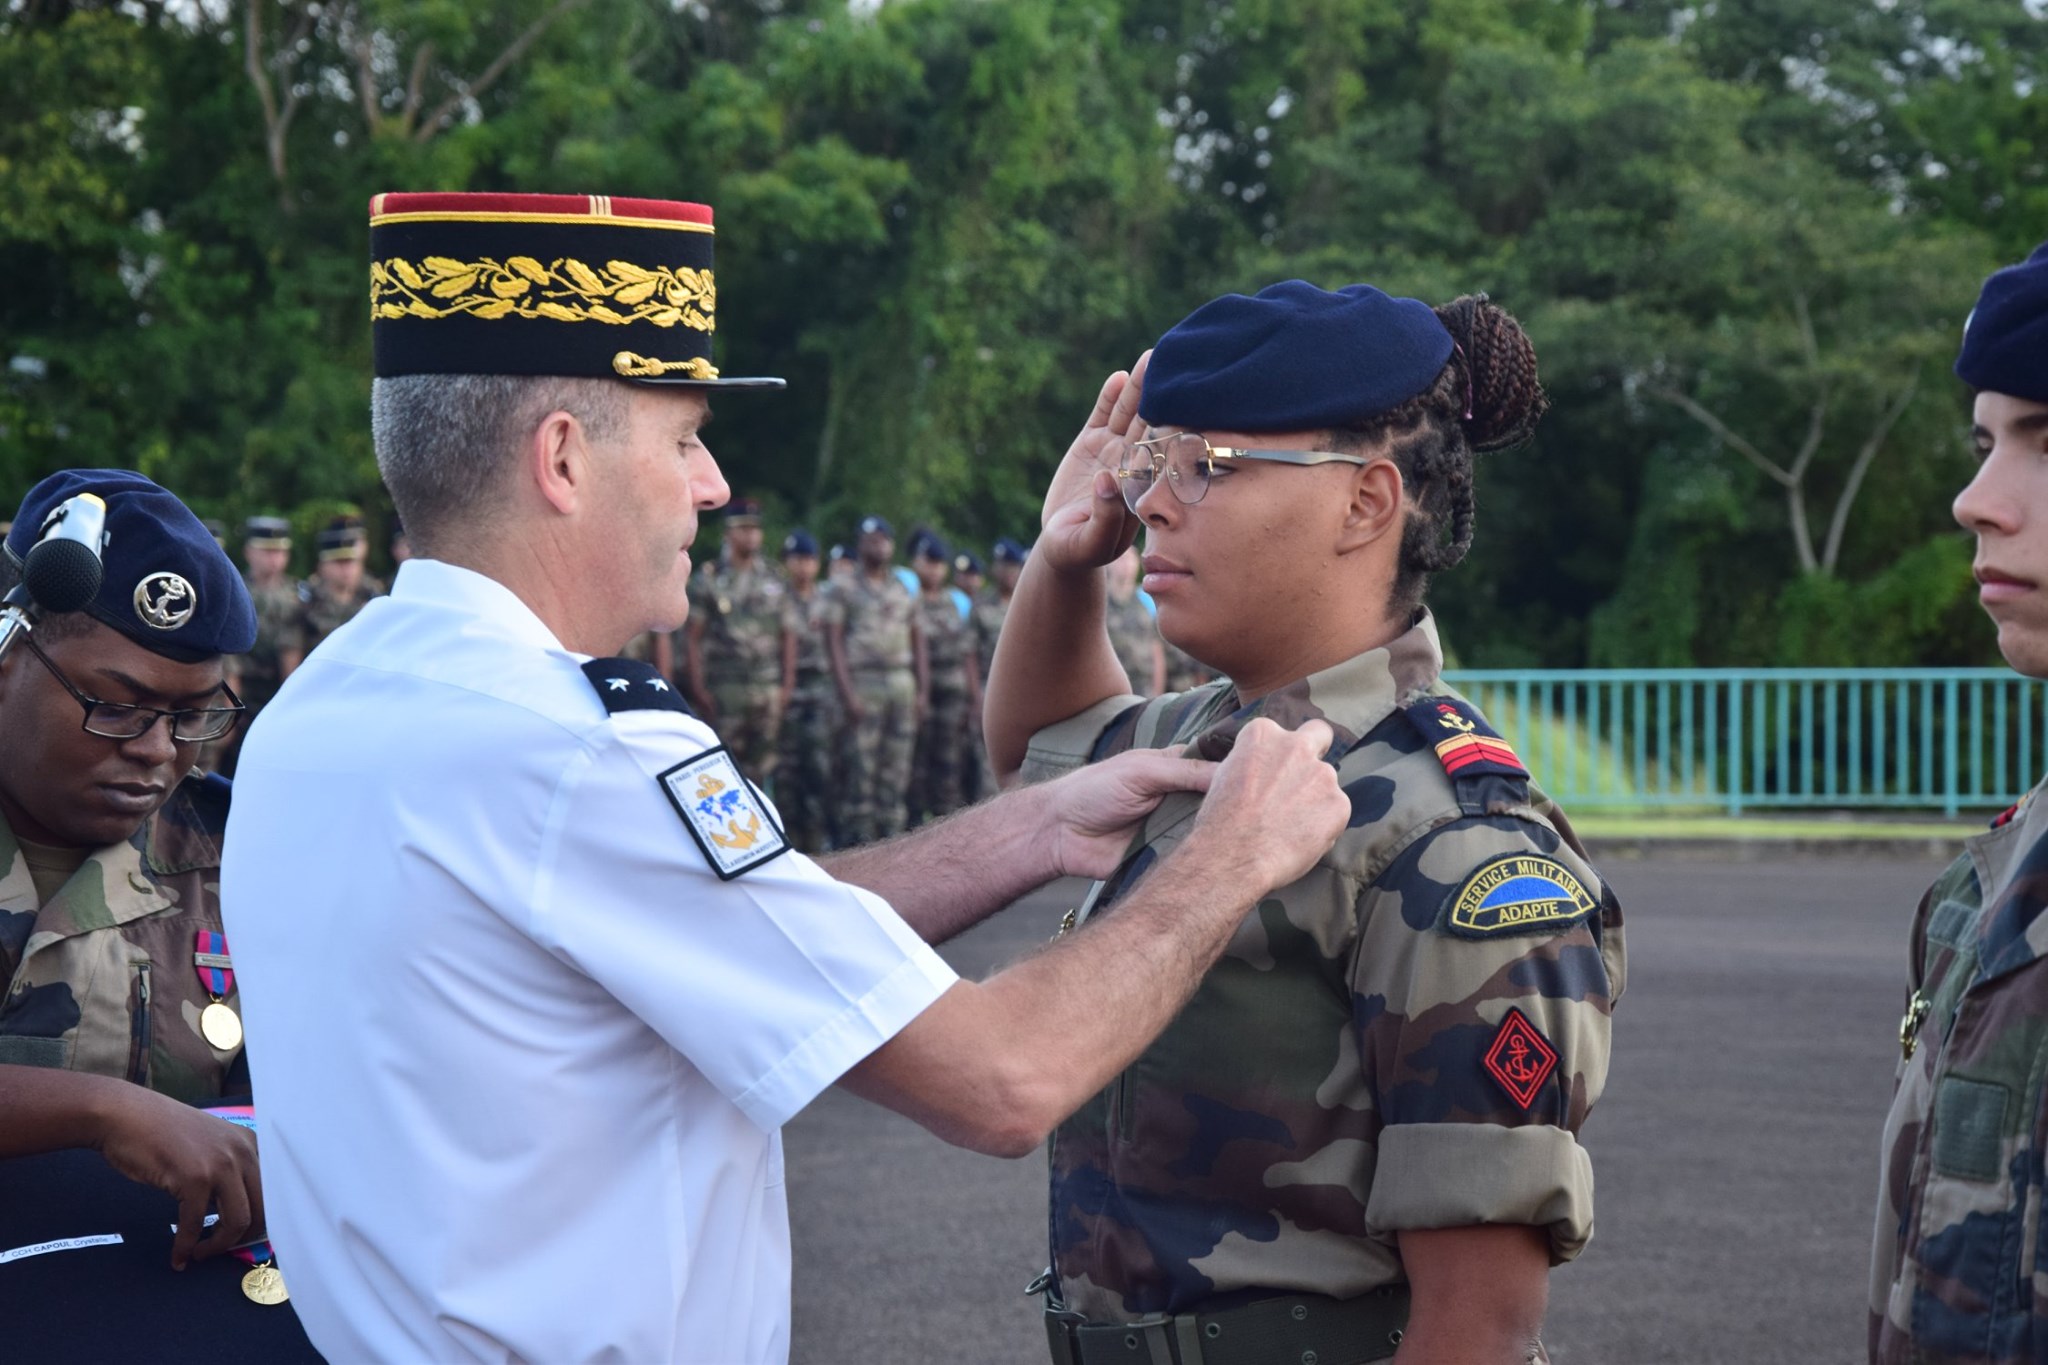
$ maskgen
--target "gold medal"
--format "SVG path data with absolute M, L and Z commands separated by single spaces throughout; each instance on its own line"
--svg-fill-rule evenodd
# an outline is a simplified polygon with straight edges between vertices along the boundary
M 257 1304 L 272 1306 L 285 1303 L 289 1296 L 283 1277 L 272 1260 L 251 1267 L 242 1280 L 242 1291 L 246 1297 Z
M 219 1051 L 231 1051 L 242 1044 L 244 1034 L 242 1026 L 234 1011 L 216 999 L 203 1009 L 199 1017 L 200 1031 L 210 1045 Z

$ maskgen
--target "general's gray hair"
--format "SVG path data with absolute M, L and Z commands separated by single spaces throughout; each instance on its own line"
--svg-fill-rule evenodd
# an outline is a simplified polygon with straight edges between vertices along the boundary
M 433 554 L 436 539 L 465 521 L 489 516 L 507 492 L 506 475 L 519 458 L 521 444 L 543 417 L 559 409 L 578 417 L 591 441 L 606 442 L 622 437 L 627 421 L 627 393 L 615 380 L 595 378 L 436 374 L 375 379 L 371 411 L 374 450 L 379 470 L 409 537 L 422 553 Z

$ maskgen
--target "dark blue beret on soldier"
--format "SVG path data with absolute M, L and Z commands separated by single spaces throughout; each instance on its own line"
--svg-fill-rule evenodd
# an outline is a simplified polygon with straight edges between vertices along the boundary
M 1021 543 L 1010 537 L 1001 537 L 992 546 L 992 558 L 996 563 L 1024 564 L 1029 552 Z
M 2048 244 L 2043 244 L 2023 263 L 1997 271 L 1985 282 L 1977 305 L 1966 323 L 1962 347 L 1954 368 L 1956 374 L 1975 390 L 1996 392 L 2035 402 L 2048 403 Z
M 909 555 L 913 558 L 921 557 L 944 561 L 950 559 L 950 550 L 942 538 L 929 529 L 920 529 L 912 536 L 909 546 Z
M 797 556 L 815 557 L 820 553 L 817 539 L 805 529 L 799 528 L 792 531 L 785 537 L 781 552 L 784 557 Z
M 869 515 L 860 521 L 858 529 L 860 535 L 865 535 L 877 533 L 893 537 L 893 529 L 888 521 L 879 515 Z
M 955 556 L 953 563 L 954 571 L 959 574 L 983 574 L 986 568 L 980 558 L 972 552 L 964 550 Z
M 1149 425 L 1225 431 L 1276 432 L 1345 427 L 1392 408 L 1428 389 L 1453 354 L 1454 340 L 1430 306 L 1415 299 L 1393 298 L 1368 285 L 1351 285 L 1333 293 L 1293 279 L 1267 287 L 1252 298 L 1232 293 L 1204 304 L 1162 336 L 1152 352 L 1139 411 Z
M 737 497 L 728 501 L 723 510 L 722 517 L 726 525 L 760 525 L 762 516 L 761 505 L 755 498 Z
M 199 519 L 176 496 L 139 473 L 124 470 L 86 469 L 61 471 L 37 484 L 24 499 L 4 546 L 8 561 L 18 572 L 51 513 L 70 498 L 85 493 L 98 495 L 106 504 L 102 583 L 83 611 L 152 652 L 180 662 L 198 662 L 220 655 L 248 652 L 256 640 L 257 622 L 252 600 L 234 564 Z

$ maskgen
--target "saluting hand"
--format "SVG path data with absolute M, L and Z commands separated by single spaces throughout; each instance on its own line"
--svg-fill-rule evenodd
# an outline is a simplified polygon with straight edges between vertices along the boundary
M 1054 474 L 1042 510 L 1042 533 L 1033 551 L 1058 569 L 1088 569 L 1111 563 L 1132 543 L 1140 524 L 1125 506 L 1113 472 L 1120 465 L 1127 441 L 1138 435 L 1143 424 L 1137 413 L 1151 351 L 1146 351 L 1130 372 L 1118 371 L 1106 379 L 1093 410 Z

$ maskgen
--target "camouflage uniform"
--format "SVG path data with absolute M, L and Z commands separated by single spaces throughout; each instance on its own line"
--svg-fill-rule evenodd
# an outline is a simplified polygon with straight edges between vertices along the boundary
M 857 723 L 846 721 L 840 760 L 840 822 L 843 842 L 851 847 L 901 832 L 906 822 L 906 799 L 915 732 L 916 689 L 913 636 L 917 598 L 891 573 L 876 583 L 859 574 L 833 585 L 827 619 L 842 627 L 848 668 L 854 692 L 866 715 Z
M 282 654 L 293 650 L 303 657 L 305 643 L 302 601 L 297 584 L 283 578 L 267 586 L 248 585 L 259 625 L 256 641 L 249 653 L 237 657 L 235 664 L 235 688 L 248 710 L 226 740 L 208 743 L 207 750 L 219 753 L 217 759 L 200 758 L 196 764 L 231 776 L 243 737 L 264 705 L 273 697 L 283 681 Z
M 966 668 L 976 644 L 972 620 L 961 612 L 958 600 L 950 589 L 935 595 L 919 595 L 918 608 L 925 640 L 928 675 L 928 700 L 925 715 L 917 734 L 908 802 L 913 821 L 942 817 L 964 805 L 962 771 L 969 731 L 968 696 Z
M 210 1001 L 193 959 L 198 931 L 221 932 L 219 881 L 220 843 L 228 811 L 229 785 L 220 778 L 194 776 L 182 781 L 165 804 L 130 840 L 97 851 L 40 907 L 30 869 L 10 829 L 0 820 L 0 959 L 11 981 L 0 1011 L 0 1063 L 47 1066 L 127 1079 L 188 1103 L 215 1101 L 228 1092 L 231 1071 L 237 1089 L 246 1089 L 240 1049 L 215 1050 L 198 1031 L 199 1014 Z M 239 990 L 231 990 L 224 1001 L 239 1014 Z
M 776 797 L 790 843 L 806 852 L 818 852 L 832 846 L 834 836 L 831 801 L 834 789 L 833 758 L 839 730 L 839 705 L 831 674 L 825 631 L 831 591 L 821 582 L 806 599 L 792 591 L 786 595 L 784 628 L 794 635 L 797 646 L 794 686 L 780 734 Z
M 1576 1136 L 1606 1080 L 1611 1006 L 1624 985 L 1621 912 L 1564 821 L 1472 709 L 1442 684 L 1435 628 L 1426 615 L 1399 639 L 1237 709 L 1228 681 L 1140 705 L 1133 697 L 1112 698 L 1033 737 L 1024 775 L 1033 781 L 1134 746 L 1176 743 L 1220 759 L 1244 723 L 1263 715 L 1289 728 L 1319 716 L 1336 730 L 1340 776 L 1354 808 L 1351 826 L 1312 872 L 1260 902 L 1174 1024 L 1122 1075 L 1056 1131 L 1050 1151 L 1053 1286 L 1068 1308 L 1098 1323 L 1188 1311 L 1218 1296 L 1310 1292 L 1347 1300 L 1406 1281 L 1396 1238 L 1402 1229 L 1521 1223 L 1546 1229 L 1554 1262 L 1575 1257 L 1593 1231 L 1591 1165 Z M 1111 904 L 1187 834 L 1200 799 L 1175 793 L 1149 817 L 1122 869 L 1092 891 L 1087 914 Z
M 2048 917 L 2048 807 L 2038 787 L 1990 832 L 1977 837 L 1923 897 L 1912 930 L 1913 986 L 1900 1038 L 1907 1047 L 1884 1133 L 1881 1183 L 1871 1282 L 1869 1349 L 1873 1362 L 1926 1365 L 1948 1362 L 2032 1362 L 2048 1359 L 2048 1257 L 2043 1257 L 2048 1093 Z
M 303 582 L 298 587 L 304 648 L 309 653 L 331 634 L 349 621 L 373 599 L 385 593 L 384 585 L 366 576 L 360 582 L 354 593 L 345 599 L 332 595 L 317 577 Z
M 1153 616 L 1139 597 L 1134 594 L 1120 603 L 1113 595 L 1107 598 L 1105 622 L 1113 649 L 1129 680 L 1132 694 L 1152 696 L 1153 647 L 1160 639 Z
M 691 577 L 689 591 L 692 619 L 702 624 L 701 653 L 705 685 L 717 710 L 714 727 L 744 773 L 758 783 L 766 783 L 772 774 L 780 725 L 781 636 L 788 593 L 777 569 L 761 560 L 742 571 L 725 558 Z M 685 646 L 680 636 L 674 643 L 679 650 Z
M 979 674 L 984 690 L 991 675 L 995 649 L 1009 605 L 993 586 L 975 600 L 969 617 L 974 630 Z M 971 803 L 996 793 L 998 785 L 988 758 L 978 716 L 966 740 L 967 756 L 963 761 L 963 798 Z

